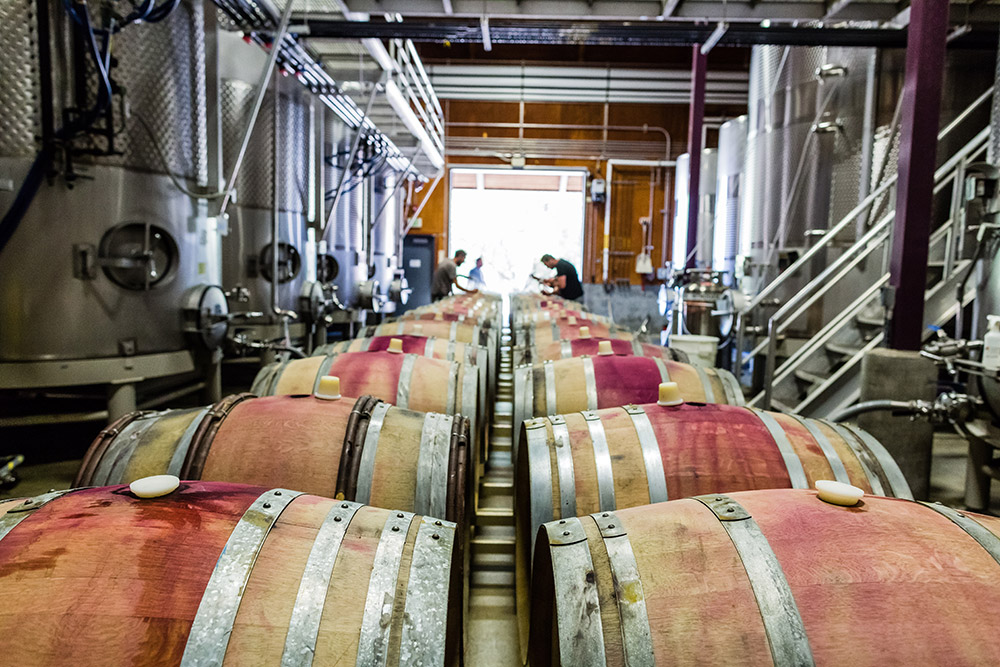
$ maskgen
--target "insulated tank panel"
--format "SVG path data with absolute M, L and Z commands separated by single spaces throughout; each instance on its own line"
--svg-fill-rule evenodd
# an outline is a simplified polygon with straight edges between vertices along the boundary
M 703 268 L 711 265 L 715 203 L 717 160 L 717 151 L 713 149 L 703 149 L 701 160 L 699 190 L 698 242 L 695 248 L 694 258 L 696 267 Z M 672 249 L 672 265 L 674 270 L 681 270 L 687 265 L 687 243 L 688 237 L 690 156 L 686 152 L 677 158 L 675 169 L 674 208 L 674 219 Z
M 746 144 L 747 117 L 744 115 L 723 124 L 719 131 L 718 166 L 717 176 L 715 221 L 712 266 L 715 270 L 724 272 L 723 280 L 727 286 L 733 286 L 737 268 L 737 255 L 739 251 L 740 209 L 741 188 L 743 179 Z
M 71 360 L 178 351 L 188 347 L 180 325 L 185 293 L 195 285 L 220 283 L 216 230 L 208 223 L 206 206 L 182 193 L 166 174 L 167 168 L 191 187 L 205 184 L 207 167 L 204 15 L 202 5 L 182 3 L 162 23 L 129 26 L 115 37 L 115 66 L 111 71 L 132 113 L 124 120 L 116 107 L 116 148 L 122 155 L 94 158 L 78 156 L 75 167 L 81 176 L 69 188 L 61 175 L 42 185 L 0 257 L 0 359 L 6 361 Z M 0 175 L 20 186 L 39 148 L 40 97 L 38 93 L 37 26 L 31 3 L 0 0 L 0 23 L 12 29 L 0 46 L 0 107 L 4 115 L 0 137 Z M 67 90 L 71 66 L 56 58 L 52 73 L 56 90 Z M 55 35 L 69 34 L 68 18 L 53 5 L 50 26 Z M 0 210 L 7 211 L 15 195 L 0 191 Z M 57 127 L 62 119 L 61 108 L 54 109 Z M 57 105 L 73 101 L 57 94 Z

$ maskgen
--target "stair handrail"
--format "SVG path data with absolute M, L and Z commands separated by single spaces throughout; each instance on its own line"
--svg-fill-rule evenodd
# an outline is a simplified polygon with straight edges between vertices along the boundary
M 867 246 L 875 235 L 882 232 L 890 217 L 888 214 L 846 252 L 788 300 L 768 319 L 766 339 L 759 344 L 756 349 L 766 342 L 767 352 L 765 361 L 764 384 L 765 391 L 763 409 L 769 409 L 772 397 L 777 348 L 777 323 L 782 319 L 803 299 L 811 295 L 815 289 L 820 288 L 820 292 L 824 293 L 832 287 L 826 280 L 832 273 L 849 261 L 858 250 Z M 990 134 L 990 127 L 987 126 L 935 171 L 934 178 L 935 185 L 946 182 L 953 176 L 957 166 L 970 155 L 982 149 Z M 830 237 L 830 232 L 823 239 Z M 792 267 L 785 271 L 790 272 Z M 892 217 L 896 214 L 893 210 Z
M 873 205 L 876 200 L 898 181 L 898 173 L 888 178 L 836 224 L 820 237 L 818 241 L 751 300 L 743 310 L 744 315 L 759 305 L 804 266 L 823 249 L 834 241 L 837 235 L 842 231 L 860 215 Z M 945 138 L 982 104 L 991 97 L 995 86 L 991 86 L 953 120 L 937 134 L 938 143 Z

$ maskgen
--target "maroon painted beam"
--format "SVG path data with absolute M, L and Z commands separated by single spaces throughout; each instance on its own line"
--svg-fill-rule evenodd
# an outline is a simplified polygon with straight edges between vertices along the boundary
M 933 187 L 949 7 L 948 0 L 922 0 L 911 4 L 903 94 L 896 210 L 893 231 L 890 271 L 891 316 L 887 321 L 887 343 L 890 348 L 902 350 L 919 350 L 922 342 L 927 265 L 932 222 Z
M 700 205 L 700 179 L 702 148 L 707 60 L 707 55 L 702 53 L 700 45 L 695 45 L 692 49 L 692 74 L 688 137 L 689 173 L 688 225 L 686 251 L 686 268 L 695 268 L 695 250 L 698 240 L 698 220 Z

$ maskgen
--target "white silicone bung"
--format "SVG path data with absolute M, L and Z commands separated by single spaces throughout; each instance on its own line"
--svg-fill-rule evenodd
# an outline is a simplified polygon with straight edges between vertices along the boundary
M 613 355 L 612 345 L 611 341 L 599 341 L 598 348 L 598 355 L 603 356 Z
M 658 405 L 665 406 L 675 406 L 683 404 L 684 400 L 681 395 L 678 384 L 674 382 L 665 382 L 659 384 L 658 397 Z
M 581 326 L 579 332 L 579 338 L 590 338 L 590 330 L 589 326 Z M 603 341 L 606 342 L 608 341 Z
M 852 506 L 857 504 L 864 496 L 864 492 L 861 488 L 841 482 L 832 480 L 819 480 L 814 483 L 819 499 L 832 504 L 844 506 Z
M 402 339 L 398 338 L 391 338 L 389 344 L 387 351 L 391 353 L 403 353 L 403 343 Z
M 136 496 L 140 498 L 154 498 L 164 496 L 172 492 L 177 489 L 180 483 L 179 478 L 173 475 L 164 474 L 141 478 L 132 482 L 129 486 L 131 492 Z
M 570 316 L 569 315 L 568 320 L 569 325 L 576 325 L 577 323 L 577 318 L 574 316 Z
M 317 398 L 327 400 L 336 400 L 341 398 L 341 385 L 339 377 L 335 376 L 327 375 L 320 378 L 319 386 L 314 395 Z
M 440 321 L 444 319 L 443 313 L 439 312 L 435 312 L 434 318 L 436 321 Z

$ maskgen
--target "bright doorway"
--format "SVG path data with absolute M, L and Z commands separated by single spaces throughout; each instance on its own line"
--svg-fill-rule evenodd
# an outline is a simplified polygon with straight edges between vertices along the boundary
M 586 197 L 586 170 L 470 168 L 450 169 L 449 224 L 449 254 L 460 248 L 468 252 L 467 262 L 458 269 L 461 276 L 473 268 L 478 257 L 482 257 L 485 290 L 503 293 L 538 289 L 531 276 L 548 277 L 552 272 L 539 262 L 545 253 L 570 261 L 580 271 L 582 260 Z

